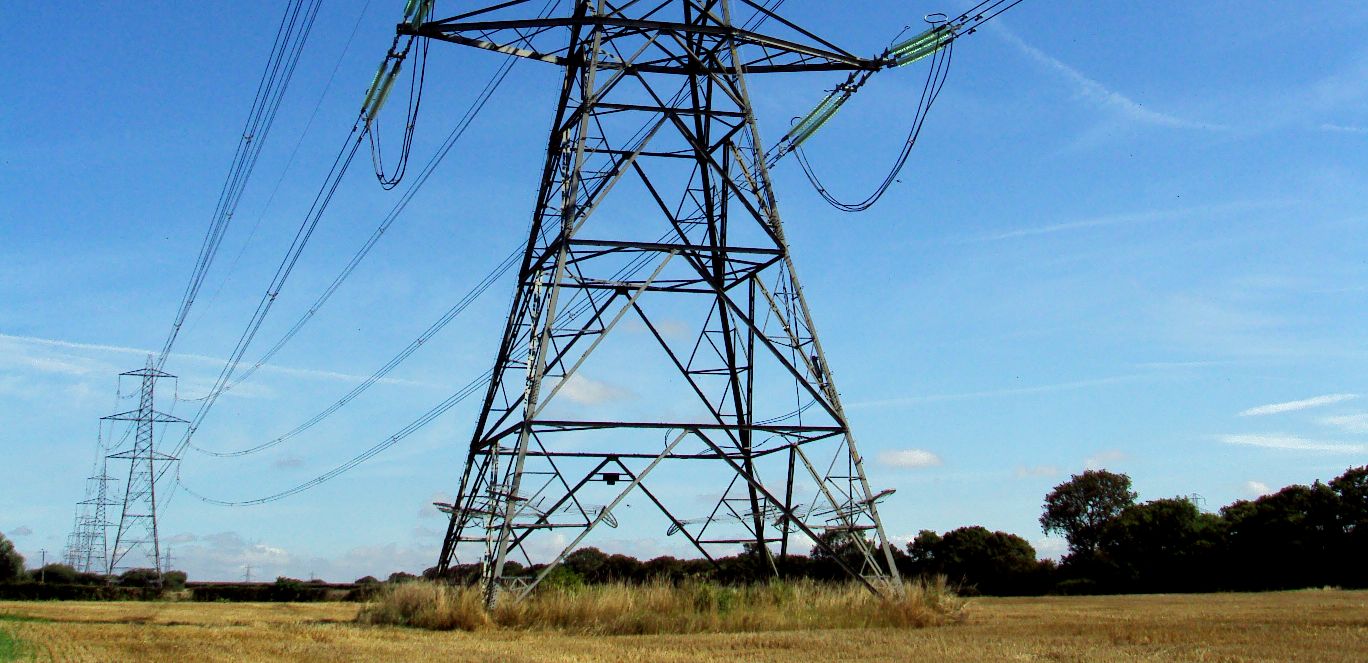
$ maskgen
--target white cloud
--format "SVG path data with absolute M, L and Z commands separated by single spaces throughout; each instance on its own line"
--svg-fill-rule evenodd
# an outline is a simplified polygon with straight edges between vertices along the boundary
M 1074 86 L 1076 96 L 1133 122 L 1171 128 L 1213 130 L 1229 130 L 1223 125 L 1194 121 L 1147 109 L 1141 104 L 1118 92 L 1109 89 L 1097 81 L 1088 77 L 1073 67 L 1028 44 L 1007 29 L 994 24 L 997 32 L 1032 59 L 1063 76 Z
M 1368 135 L 1368 127 L 1363 127 L 1346 125 L 1342 125 L 1330 123 L 1324 123 L 1319 126 L 1321 130 L 1340 133 L 1346 133 L 1364 135 Z
M 573 374 L 560 390 L 559 394 L 572 401 L 581 405 L 598 405 L 625 400 L 631 397 L 630 393 L 625 390 L 607 383 L 591 379 L 579 374 Z
M 1239 413 L 1239 416 L 1259 416 L 1296 411 L 1340 403 L 1358 398 L 1356 394 L 1339 393 L 1324 395 L 1306 399 L 1262 405 L 1247 409 Z
M 450 504 L 455 498 L 449 493 L 440 491 L 432 493 L 429 497 L 420 507 L 417 514 L 421 518 L 434 518 L 443 517 L 442 512 L 438 510 L 434 503 L 438 502 Z
M 1368 445 L 1360 444 L 1350 444 L 1335 442 L 1317 441 L 1286 434 L 1229 434 L 1216 436 L 1219 441 L 1226 444 L 1258 447 L 1262 448 L 1333 453 L 1361 453 L 1368 452 Z
M 885 407 L 957 400 L 964 400 L 991 397 L 1025 395 L 1073 390 L 1135 381 L 1152 377 L 1153 376 L 1136 374 L 1052 384 L 971 392 L 896 397 L 894 398 L 846 403 L 847 408 Z
M 1359 434 L 1368 434 L 1368 413 L 1357 413 L 1348 415 L 1330 416 L 1322 418 L 1318 421 L 1323 425 L 1339 428 L 1345 432 Z
M 1286 201 L 1268 200 L 1264 201 L 1240 201 L 1218 204 L 1125 213 L 1110 214 L 1084 219 L 1010 230 L 973 237 L 963 241 L 976 242 L 990 242 L 1094 228 L 1163 221 L 1191 217 L 1208 217 L 1214 215 L 1243 212 L 1286 205 Z
M 1037 557 L 1041 559 L 1060 559 L 1068 552 L 1067 541 L 1061 538 L 1053 537 L 1046 537 L 1037 539 L 1031 541 L 1032 546 L 1036 551 Z
M 304 466 L 304 460 L 299 455 L 290 454 L 282 456 L 273 461 L 273 466 L 278 469 L 296 469 Z
M 1245 493 L 1255 497 L 1266 495 L 1272 492 L 1269 486 L 1265 483 L 1254 480 L 1248 480 L 1243 487 Z
M 1051 478 L 1059 476 L 1061 472 L 1058 467 L 1051 465 L 1043 465 L 1034 467 L 1018 466 L 1015 470 L 1015 477 L 1020 478 L 1036 477 L 1045 478 Z
M 887 466 L 903 468 L 920 468 L 938 466 L 943 462 L 940 457 L 934 453 L 926 450 L 916 449 L 907 449 L 905 450 L 893 450 L 881 452 L 878 457 L 879 462 Z
M 156 353 L 146 349 L 109 345 L 73 342 L 56 339 L 0 334 L 0 341 L 7 341 L 14 345 L 25 344 L 46 347 L 140 356 L 145 357 Z M 88 361 L 81 358 L 70 358 L 64 361 L 25 354 L 15 357 L 38 370 L 79 375 L 103 369 L 103 367 L 77 363 Z M 331 371 L 295 368 L 265 364 L 262 370 L 294 376 L 352 382 L 361 382 L 368 377 Z M 172 353 L 170 357 L 211 364 L 217 369 L 227 363 L 224 359 L 196 354 Z M 382 384 L 398 384 L 430 387 L 435 385 L 402 379 L 385 377 L 377 381 Z M 245 360 L 239 367 L 239 373 L 253 365 Z
M 1127 454 L 1119 450 L 1107 450 L 1098 453 L 1085 459 L 1084 463 L 1086 469 L 1096 470 L 1104 468 L 1107 464 L 1121 461 L 1127 458 Z

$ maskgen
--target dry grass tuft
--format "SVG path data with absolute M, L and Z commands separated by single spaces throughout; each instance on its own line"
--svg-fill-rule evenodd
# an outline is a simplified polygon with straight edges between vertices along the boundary
M 623 635 L 796 630 L 820 628 L 921 627 L 964 621 L 964 602 L 947 589 L 943 580 L 935 583 L 906 583 L 903 596 L 884 599 L 855 584 L 832 585 L 809 582 L 776 583 L 735 588 L 703 583 L 676 586 L 666 583 L 639 585 L 612 584 L 575 589 L 543 588 L 522 602 L 501 602 L 492 613 L 484 613 L 478 589 L 417 582 L 390 587 L 357 616 L 361 623 L 399 625 L 438 630 L 474 630 L 497 627 L 524 630 L 553 630 L 589 634 Z
M 360 623 L 408 626 L 433 630 L 464 630 L 471 631 L 490 626 L 491 622 L 478 593 L 469 589 L 428 582 L 406 582 L 387 587 L 382 592 L 377 601 L 367 604 L 356 617 Z

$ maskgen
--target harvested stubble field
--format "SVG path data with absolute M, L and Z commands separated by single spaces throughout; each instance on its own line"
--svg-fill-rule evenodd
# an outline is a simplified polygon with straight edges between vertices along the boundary
M 899 660 L 1202 661 L 1368 661 L 1368 592 L 1323 590 L 1255 594 L 1173 595 L 972 599 L 963 622 L 918 629 L 878 628 L 670 635 L 604 636 L 510 629 L 444 632 L 356 624 L 357 604 L 40 603 L 0 602 L 0 630 L 19 640 L 23 659 L 71 661 L 441 661 L 895 661 Z

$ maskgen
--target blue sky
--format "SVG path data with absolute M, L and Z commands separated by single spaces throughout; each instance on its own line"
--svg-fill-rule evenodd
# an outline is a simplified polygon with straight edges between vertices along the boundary
M 1028 1 L 958 45 L 948 83 L 899 182 L 872 211 L 850 216 L 824 206 L 792 162 L 775 169 L 782 214 L 820 333 L 876 487 L 898 488 L 883 510 L 892 536 L 977 524 L 1025 535 L 1044 556 L 1061 552 L 1035 524 L 1043 494 L 1070 474 L 1095 466 L 1130 473 L 1143 499 L 1199 494 L 1209 509 L 1285 485 L 1329 478 L 1368 461 L 1368 347 L 1362 340 L 1368 277 L 1368 8 L 1341 2 L 1093 3 Z M 69 8 L 9 5 L 0 8 L 1 82 L 9 94 L 0 116 L 0 525 L 28 557 L 60 552 L 95 451 L 98 417 L 128 408 L 115 377 L 161 346 L 208 222 L 283 3 L 127 3 Z M 219 401 L 195 441 L 210 449 L 239 449 L 280 435 L 345 393 L 435 320 L 515 245 L 527 222 L 553 103 L 554 67 L 522 63 L 344 289 L 266 369 Z M 162 529 L 178 565 L 203 578 L 312 574 L 340 581 L 433 563 L 443 521 L 425 504 L 454 490 L 475 407 L 470 401 L 364 465 L 311 491 L 269 505 L 226 509 L 177 495 L 163 511 Z M 403 3 L 325 2 L 325 6 L 229 235 L 167 369 L 181 377 L 173 394 L 194 399 L 209 387 L 296 228 L 390 40 Z M 187 453 L 182 476 L 195 491 L 228 501 L 268 495 L 320 474 L 382 439 L 489 367 L 511 284 L 504 280 L 374 389 L 322 425 L 263 454 L 228 460 Z M 810 156 L 836 193 L 861 198 L 892 162 L 922 82 L 921 70 L 882 72 L 809 145 Z M 349 175 L 248 356 L 254 359 L 296 319 L 371 232 L 401 191 L 382 192 L 363 161 Z M 499 62 L 498 56 L 434 44 L 414 160 L 426 161 Z M 876 53 L 920 14 L 957 5 L 871 0 L 832 15 L 831 3 L 791 0 L 785 14 L 857 52 Z M 752 83 L 764 137 L 813 105 L 836 79 L 818 74 Z M 595 543 L 637 554 L 685 553 L 652 528 L 618 528 Z

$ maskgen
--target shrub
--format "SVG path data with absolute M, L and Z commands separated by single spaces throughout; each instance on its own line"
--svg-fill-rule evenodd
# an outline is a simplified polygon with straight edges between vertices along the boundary
M 823 628 L 922 627 L 959 621 L 964 617 L 964 603 L 946 588 L 943 577 L 932 582 L 905 583 L 899 596 L 878 597 L 857 583 L 835 584 L 806 581 L 727 587 L 709 583 L 687 583 L 677 586 L 662 582 L 596 585 L 570 590 L 558 587 L 542 587 L 522 601 L 501 600 L 492 612 L 484 612 L 480 589 L 427 582 L 406 583 L 388 587 L 358 615 L 361 623 L 394 625 L 443 630 L 473 630 L 498 627 L 529 630 L 552 629 L 598 634 L 632 634 L 721 632 Z
M 76 584 L 78 577 L 77 571 L 72 567 L 68 565 L 59 563 L 51 563 L 29 573 L 33 579 L 52 584 Z
M 24 558 L 14 547 L 12 543 L 2 534 L 0 534 L 0 583 L 18 581 L 24 579 Z

